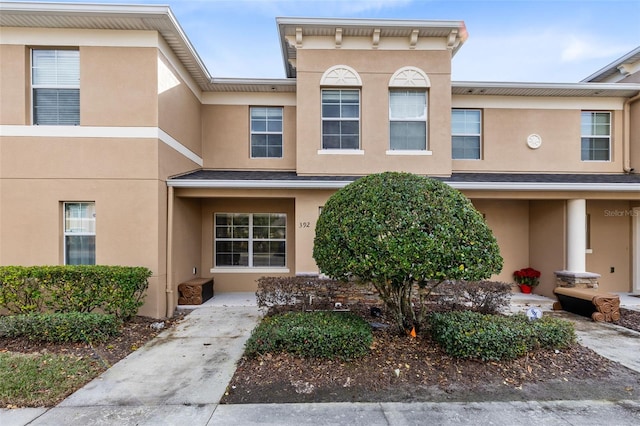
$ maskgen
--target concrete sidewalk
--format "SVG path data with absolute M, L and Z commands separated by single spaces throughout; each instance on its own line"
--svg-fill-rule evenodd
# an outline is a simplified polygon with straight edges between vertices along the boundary
M 505 425 L 532 423 L 543 425 L 603 424 L 640 425 L 640 400 L 607 401 L 552 401 L 461 403 L 347 403 L 218 405 L 243 351 L 244 343 L 261 316 L 256 306 L 254 294 L 238 293 L 217 296 L 189 314 L 181 324 L 162 333 L 155 339 L 117 364 L 52 409 L 28 409 L 0 410 L 0 426 L 43 425 L 240 425 L 264 424 L 279 425 L 400 425 L 423 424 L 451 425 L 467 423 Z M 640 371 L 637 354 L 640 347 L 640 334 L 610 324 L 594 323 L 589 319 L 566 314 L 574 322 L 581 343 L 630 368 Z M 513 312 L 523 311 L 533 306 L 549 312 L 553 300 L 535 295 L 514 295 L 511 308 Z M 637 303 L 635 297 L 628 302 Z

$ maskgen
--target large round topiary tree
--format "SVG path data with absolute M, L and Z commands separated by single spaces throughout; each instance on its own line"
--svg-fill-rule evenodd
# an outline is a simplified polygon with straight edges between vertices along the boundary
M 361 178 L 336 192 L 326 203 L 316 225 L 313 256 L 322 273 L 339 280 L 351 280 L 373 283 L 388 310 L 392 312 L 399 328 L 408 330 L 424 321 L 424 303 L 417 313 L 412 306 L 412 299 L 425 296 L 425 291 L 416 296 L 413 284 L 422 289 L 431 289 L 443 280 L 482 280 L 502 270 L 502 260 L 496 240 L 480 214 L 463 194 L 438 180 L 406 173 L 386 172 Z

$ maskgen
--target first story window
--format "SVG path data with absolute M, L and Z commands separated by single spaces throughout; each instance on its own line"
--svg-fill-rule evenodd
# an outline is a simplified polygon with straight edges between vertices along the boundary
M 214 230 L 215 267 L 286 267 L 286 214 L 278 213 L 216 213 L 214 219 L 215 223 Z
M 581 161 L 610 161 L 611 122 L 611 114 L 608 112 L 591 112 L 583 111 L 581 114 Z
M 80 81 L 79 50 L 73 50 L 33 49 L 32 54 L 32 90 L 33 124 L 40 125 L 80 125 L 80 96 L 79 91 Z
M 283 151 L 283 109 L 280 107 L 250 107 L 251 131 L 251 158 L 281 158 Z
M 452 127 L 452 159 L 480 159 L 481 147 L 481 114 L 480 110 L 459 109 L 453 109 L 451 119 Z
M 426 133 L 427 123 L 427 113 L 426 92 L 423 90 L 399 89 L 394 89 L 389 92 L 390 143 L 390 150 L 426 150 L 427 137 Z
M 359 128 L 360 130 L 360 94 L 359 90 L 322 89 L 322 149 L 359 149 L 360 145 Z
M 64 202 L 64 260 L 66 265 L 95 265 L 95 240 L 96 234 L 95 219 L 96 215 L 94 202 Z

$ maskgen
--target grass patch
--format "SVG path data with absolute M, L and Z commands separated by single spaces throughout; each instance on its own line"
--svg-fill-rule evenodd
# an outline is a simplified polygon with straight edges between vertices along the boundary
M 99 374 L 103 370 L 96 362 L 86 358 L 79 358 L 74 356 L 47 354 L 21 354 L 8 352 L 0 353 L 0 407 L 28 407 L 53 406 Z

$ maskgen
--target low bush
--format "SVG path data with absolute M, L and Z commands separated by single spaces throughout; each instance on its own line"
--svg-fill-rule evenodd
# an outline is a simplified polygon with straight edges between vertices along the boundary
M 26 337 L 32 340 L 60 343 L 65 342 L 94 342 L 105 341 L 110 337 L 118 334 L 120 329 L 120 322 L 114 315 L 93 313 L 83 313 L 74 312 L 70 313 L 37 313 L 9 316 L 0 316 L 0 337 Z
M 267 317 L 254 330 L 246 345 L 246 355 L 251 356 L 268 353 L 288 352 L 302 357 L 350 360 L 366 355 L 370 348 L 372 341 L 372 334 L 370 325 L 360 317 L 354 314 L 346 312 L 291 312 Z
M 508 283 L 489 281 L 475 281 L 471 282 L 461 281 L 448 281 L 438 285 L 435 289 L 437 303 L 441 305 L 448 310 L 470 310 L 486 314 L 495 314 L 500 312 L 509 306 L 511 295 L 511 287 Z
M 316 309 L 325 309 L 332 308 L 335 297 L 340 291 L 341 286 L 345 284 L 335 280 L 325 279 L 314 276 L 296 276 L 292 277 L 263 277 L 258 280 L 258 289 L 256 292 L 257 303 L 259 308 L 270 308 L 274 306 L 295 306 L 303 311 L 312 306 Z
M 542 348 L 564 348 L 575 342 L 575 333 L 573 324 L 567 321 L 548 317 L 531 321 L 522 314 L 510 316 L 488 315 L 470 311 L 455 311 L 443 313 L 434 313 L 429 318 L 432 336 L 447 354 L 459 358 L 468 358 L 485 360 L 506 360 L 518 358 L 535 349 Z
M 63 266 L 0 266 L 0 306 L 15 314 L 34 312 L 89 312 L 100 310 L 124 320 L 136 315 L 138 310 L 143 303 L 143 298 L 148 285 L 148 278 L 152 275 L 148 268 L 96 265 Z

